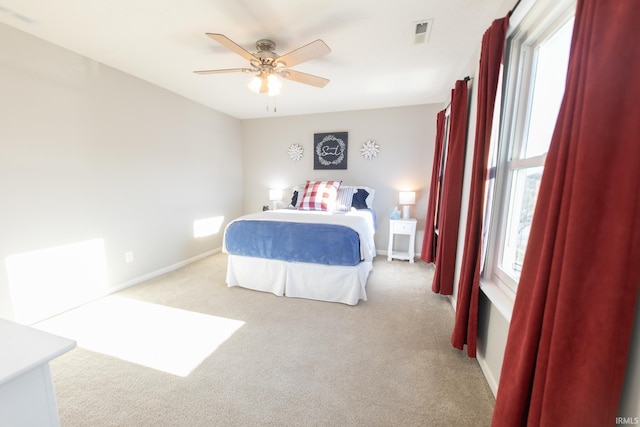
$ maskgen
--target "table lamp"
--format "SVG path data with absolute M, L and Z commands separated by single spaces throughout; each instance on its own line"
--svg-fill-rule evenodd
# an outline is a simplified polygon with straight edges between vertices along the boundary
M 278 202 L 282 200 L 283 196 L 283 191 L 280 189 L 270 189 L 269 192 L 269 198 L 273 203 L 273 208 L 274 210 L 278 208 Z
M 403 205 L 403 214 L 402 219 L 410 219 L 410 205 L 415 204 L 415 192 L 405 191 L 399 192 L 399 204 Z

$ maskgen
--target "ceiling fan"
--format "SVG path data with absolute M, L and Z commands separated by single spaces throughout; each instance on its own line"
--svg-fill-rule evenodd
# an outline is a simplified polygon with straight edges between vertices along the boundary
M 281 83 L 275 76 L 279 76 L 285 79 L 321 88 L 329 83 L 329 79 L 293 70 L 289 68 L 302 63 L 314 59 L 329 53 L 330 49 L 323 41 L 319 39 L 281 56 L 274 51 L 276 45 L 272 40 L 261 39 L 256 42 L 257 52 L 251 53 L 240 46 L 222 34 L 206 33 L 206 35 L 249 61 L 251 68 L 239 68 L 193 71 L 197 74 L 212 74 L 236 72 L 255 73 L 255 76 L 249 84 L 249 88 L 257 93 L 267 93 L 271 96 L 279 93 Z

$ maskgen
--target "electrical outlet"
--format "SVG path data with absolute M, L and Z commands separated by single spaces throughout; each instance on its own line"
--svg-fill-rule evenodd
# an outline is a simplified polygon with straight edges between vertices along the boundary
M 130 263 L 134 261 L 133 252 L 131 251 L 127 251 L 129 252 L 125 252 L 125 261 L 126 263 Z

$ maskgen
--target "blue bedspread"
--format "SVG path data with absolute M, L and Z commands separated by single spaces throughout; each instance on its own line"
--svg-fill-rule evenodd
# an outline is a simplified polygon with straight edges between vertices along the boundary
M 357 265 L 361 261 L 360 240 L 357 232 L 351 228 L 346 226 L 329 224 L 275 221 L 251 220 L 249 221 L 239 221 L 231 223 L 227 229 L 225 238 L 227 252 L 231 254 L 253 257 L 268 258 L 292 262 L 302 262 L 332 265 L 352 266 Z

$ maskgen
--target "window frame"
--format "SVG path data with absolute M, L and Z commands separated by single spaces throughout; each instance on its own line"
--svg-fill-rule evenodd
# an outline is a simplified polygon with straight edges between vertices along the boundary
M 512 26 L 507 33 L 504 64 L 499 97 L 501 104 L 493 121 L 499 120 L 498 133 L 494 143 L 496 163 L 487 167 L 496 171 L 492 189 L 493 197 L 490 208 L 484 214 L 488 216 L 489 227 L 486 244 L 486 256 L 483 261 L 481 277 L 481 286 L 487 295 L 496 302 L 501 312 L 509 319 L 517 290 L 518 280 L 500 267 L 503 246 L 505 241 L 510 204 L 512 176 L 517 171 L 532 167 L 544 166 L 546 153 L 526 158 L 513 155 L 522 152 L 522 145 L 526 139 L 531 116 L 534 88 L 533 81 L 536 72 L 538 47 L 551 37 L 575 15 L 576 0 L 538 0 L 533 6 L 529 4 L 529 8 L 518 22 L 511 21 Z

